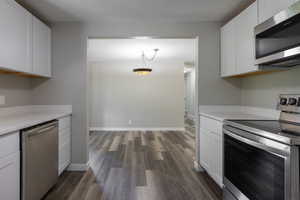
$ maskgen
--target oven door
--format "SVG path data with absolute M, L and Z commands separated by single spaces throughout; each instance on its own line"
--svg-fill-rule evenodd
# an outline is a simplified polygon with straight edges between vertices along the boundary
M 290 200 L 290 156 L 291 150 L 290 146 L 286 145 L 264 138 L 257 136 L 245 131 L 228 126 L 224 126 L 224 181 L 225 189 L 231 192 L 236 199 L 241 200 Z

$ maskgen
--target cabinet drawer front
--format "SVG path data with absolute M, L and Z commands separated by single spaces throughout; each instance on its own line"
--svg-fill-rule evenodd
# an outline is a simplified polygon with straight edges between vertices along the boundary
M 19 200 L 20 198 L 20 154 L 21 153 L 17 152 L 15 153 L 0 159 L 0 189 L 1 199 L 10 200 Z
M 223 126 L 222 122 L 220 122 L 216 120 L 205 117 L 202 117 L 201 115 L 200 120 L 200 126 L 201 128 L 209 131 L 215 134 L 222 135 L 222 126 Z
M 12 133 L 0 136 L 0 158 L 2 158 L 3 157 L 19 151 L 19 132 L 14 132 L 16 133 Z
M 62 118 L 59 119 L 59 130 L 63 130 L 64 129 L 72 127 L 71 126 L 71 117 L 69 116 Z

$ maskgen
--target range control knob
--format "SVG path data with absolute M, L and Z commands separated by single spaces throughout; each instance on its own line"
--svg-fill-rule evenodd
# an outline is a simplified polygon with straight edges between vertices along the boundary
M 290 105 L 294 105 L 292 106 L 297 105 L 297 101 L 299 101 L 295 98 L 289 98 L 289 102 L 287 103 Z
M 288 99 L 286 98 L 281 98 L 280 101 L 280 105 L 287 105 L 288 101 Z

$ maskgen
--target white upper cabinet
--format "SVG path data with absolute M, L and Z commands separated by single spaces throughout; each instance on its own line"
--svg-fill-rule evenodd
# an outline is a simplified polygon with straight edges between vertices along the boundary
M 46 77 L 51 77 L 51 29 L 48 27 L 13 0 L 1 0 L 0 4 L 0 67 L 1 69 L 36 75 Z
M 254 29 L 258 22 L 257 9 L 257 3 L 255 2 L 247 8 L 243 12 L 221 28 L 221 76 L 224 77 L 234 76 L 248 73 L 257 71 L 258 67 L 254 65 L 255 59 L 255 40 Z
M 281 11 L 284 10 L 297 1 L 298 0 L 275 0 L 277 1 L 271 0 L 258 0 L 259 21 L 259 23 L 261 23 L 265 21 Z
M 239 15 L 236 19 L 236 54 L 236 73 L 238 74 L 242 74 L 255 71 L 259 68 L 254 64 L 255 60 L 255 38 L 254 29 L 258 22 L 257 15 L 257 3 L 254 3 L 250 6 Z
M 232 20 L 227 24 L 223 27 L 221 29 L 221 76 L 224 77 L 228 76 L 235 73 L 236 69 L 236 64 L 235 45 L 235 36 L 236 20 Z
M 33 74 L 47 77 L 51 77 L 51 29 L 43 23 L 38 19 L 34 17 L 33 18 Z
M 13 0 L 1 0 L 0 3 L 0 52 L 0 67 L 16 71 L 23 72 L 31 72 L 32 68 L 32 18 L 31 14 Z

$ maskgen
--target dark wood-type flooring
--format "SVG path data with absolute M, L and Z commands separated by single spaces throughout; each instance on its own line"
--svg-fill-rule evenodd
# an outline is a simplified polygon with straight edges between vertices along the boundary
M 90 153 L 90 169 L 86 172 L 64 172 L 60 178 L 58 183 L 49 193 L 44 200 L 221 200 L 221 191 L 206 173 L 193 171 L 193 166 L 195 135 L 187 129 L 187 131 L 181 132 L 170 131 L 144 132 L 92 132 L 90 135 L 89 149 Z

